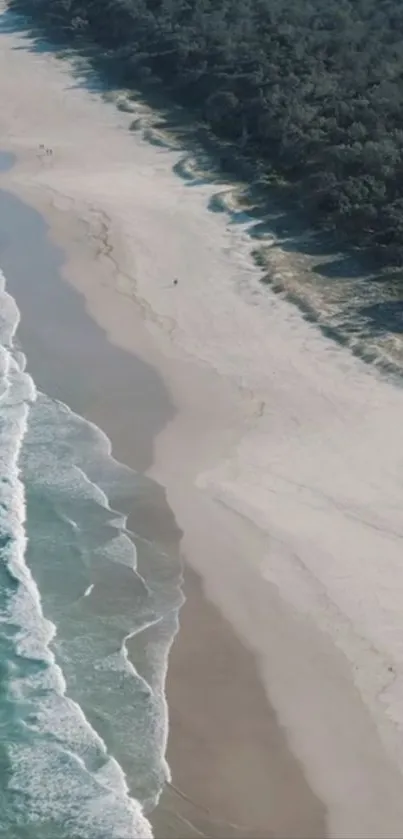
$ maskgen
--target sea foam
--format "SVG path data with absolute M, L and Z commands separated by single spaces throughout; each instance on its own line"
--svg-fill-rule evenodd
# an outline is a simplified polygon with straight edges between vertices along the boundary
M 19 320 L 19 312 L 15 302 L 5 290 L 5 277 L 0 273 L 0 546 L 1 554 L 0 637 L 2 680 L 0 711 L 6 771 L 1 798 L 0 832 L 9 837 L 20 835 L 19 830 L 29 829 L 29 836 L 66 838 L 78 835 L 87 839 L 106 837 L 151 837 L 151 829 L 140 804 L 129 793 L 128 783 L 123 770 L 99 734 L 89 722 L 79 704 L 69 695 L 65 676 L 53 650 L 58 635 L 55 623 L 44 617 L 39 589 L 26 562 L 27 553 L 25 490 L 20 471 L 21 451 L 35 405 L 38 419 L 38 396 L 33 380 L 25 371 L 25 356 L 12 345 Z M 107 507 L 106 493 L 93 487 L 94 500 Z M 132 572 L 135 566 L 135 547 L 130 543 Z M 79 469 L 79 482 L 92 485 Z M 92 589 L 85 592 L 89 603 Z M 115 523 L 123 518 L 116 514 Z M 121 534 L 120 539 L 129 539 Z

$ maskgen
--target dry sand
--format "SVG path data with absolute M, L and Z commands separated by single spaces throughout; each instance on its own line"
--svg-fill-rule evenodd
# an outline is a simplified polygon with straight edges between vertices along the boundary
M 104 328 L 111 343 L 136 355 L 160 371 L 177 412 L 157 435 L 150 475 L 163 484 L 183 536 L 182 548 L 187 561 L 201 576 L 206 594 L 223 615 L 214 612 L 217 637 L 231 645 L 226 620 L 255 655 L 267 694 L 285 731 L 289 747 L 303 766 L 312 794 L 277 732 L 276 746 L 296 783 L 285 770 L 283 785 L 263 764 L 248 772 L 249 754 L 230 754 L 230 726 L 240 719 L 240 698 L 229 704 L 226 688 L 213 690 L 204 645 L 198 661 L 193 651 L 206 627 L 196 614 L 201 602 L 195 583 L 189 582 L 195 613 L 184 617 L 190 640 L 181 632 L 172 661 L 170 693 L 175 703 L 194 685 L 183 673 L 184 662 L 197 662 L 197 676 L 215 698 L 215 707 L 187 703 L 193 712 L 175 723 L 204 743 L 212 736 L 210 758 L 204 748 L 204 770 L 195 753 L 184 755 L 179 736 L 170 756 L 175 771 L 216 819 L 248 822 L 276 786 L 275 836 L 295 830 L 284 818 L 305 795 L 308 822 L 298 826 L 308 835 L 320 835 L 322 813 L 315 794 L 326 808 L 328 833 L 337 837 L 401 837 L 403 821 L 403 614 L 401 602 L 403 575 L 402 391 L 324 338 L 287 303 L 262 288 L 251 258 L 246 226 L 230 224 L 227 216 L 207 212 L 217 186 L 182 180 L 172 171 L 182 156 L 127 130 L 134 114 L 122 114 L 73 77 L 68 63 L 30 49 L 30 42 L 15 32 L 2 32 L 0 47 L 0 133 L 3 148 L 16 153 L 18 165 L 2 178 L 4 185 L 40 210 L 69 257 L 63 275 L 83 293 L 91 317 Z M 245 709 L 244 720 L 262 714 L 257 687 L 251 708 Z M 135 115 L 146 128 L 150 117 L 141 105 Z M 265 809 L 256 818 L 257 835 L 266 816 Z M 53 149 L 53 156 L 42 155 L 41 143 Z M 245 674 L 242 655 L 239 647 L 236 660 Z M 283 257 L 278 271 L 292 270 Z M 235 661 L 230 645 L 224 660 Z

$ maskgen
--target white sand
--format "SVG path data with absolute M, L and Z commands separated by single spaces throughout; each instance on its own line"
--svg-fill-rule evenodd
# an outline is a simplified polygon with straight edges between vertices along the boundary
M 171 171 L 182 154 L 149 144 L 140 133 L 130 134 L 127 128 L 134 115 L 123 114 L 74 81 L 68 64 L 48 54 L 32 54 L 27 40 L 14 33 L 0 34 L 0 146 L 17 154 L 18 166 L 1 181 L 44 212 L 52 225 L 51 204 L 66 211 L 66 231 L 54 228 L 54 235 L 69 245 L 72 258 L 65 275 L 84 292 L 90 312 L 106 329 L 111 340 L 158 363 L 179 409 L 178 417 L 159 437 L 153 474 L 167 486 L 169 500 L 184 531 L 184 554 L 204 578 L 206 589 L 259 658 L 269 695 L 315 790 L 329 809 L 329 830 L 335 837 L 402 836 L 403 828 L 403 467 L 402 446 L 403 392 L 326 339 L 291 306 L 261 287 L 249 253 L 252 246 L 244 227 L 231 225 L 228 217 L 208 212 L 207 203 L 218 187 L 188 184 Z M 67 238 L 68 220 L 72 212 L 88 224 L 88 253 Z M 95 272 L 93 256 L 97 236 L 102 243 Z M 51 157 L 39 153 L 41 142 L 54 150 Z M 284 255 L 279 262 L 279 271 L 291 270 Z M 137 112 L 148 123 L 146 109 Z

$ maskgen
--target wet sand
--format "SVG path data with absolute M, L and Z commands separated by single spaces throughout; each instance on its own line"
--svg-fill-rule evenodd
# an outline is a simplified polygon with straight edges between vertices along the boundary
M 325 837 L 327 833 L 325 809 L 309 788 L 301 767 L 288 750 L 286 734 L 277 723 L 276 716 L 270 707 L 252 655 L 239 641 L 228 622 L 204 595 L 201 579 L 189 567 L 185 572 L 185 590 L 187 598 L 181 614 L 181 627 L 170 658 L 168 677 L 168 696 L 171 724 L 171 738 L 167 756 L 173 770 L 173 786 L 164 797 L 153 821 L 158 836 L 189 838 L 189 822 L 203 835 L 217 839 L 252 837 L 258 839 L 301 837 Z M 182 829 L 178 831 L 177 816 L 179 812 L 182 822 Z
M 299 763 L 291 754 L 284 734 L 269 704 L 253 656 L 235 635 L 231 626 L 205 596 L 199 576 L 185 566 L 184 584 L 187 599 L 181 614 L 181 628 L 170 657 L 167 688 L 170 717 L 168 757 L 173 779 L 151 819 L 158 838 L 204 836 L 220 839 L 282 837 L 325 837 L 325 809 L 310 789 Z M 0 261 L 8 281 L 8 288 L 15 298 L 22 314 L 17 337 L 28 359 L 28 369 L 41 390 L 68 403 L 70 407 L 102 427 L 112 441 L 115 457 L 144 473 L 153 461 L 153 442 L 159 430 L 174 416 L 175 410 L 162 380 L 153 367 L 109 343 L 104 331 L 87 315 L 82 297 L 59 278 L 64 254 L 50 243 L 43 218 L 13 196 L 0 191 L 0 221 L 3 239 L 0 249 Z M 179 552 L 182 535 L 167 504 L 164 489 L 152 480 L 135 510 L 129 510 L 129 526 L 140 535 L 158 542 L 165 550 Z

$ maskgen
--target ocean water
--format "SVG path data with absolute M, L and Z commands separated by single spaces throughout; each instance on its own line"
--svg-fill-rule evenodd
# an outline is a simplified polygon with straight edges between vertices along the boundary
M 20 313 L 13 298 L 7 293 L 5 276 L 0 275 L 0 708 L 0 836 L 9 839 L 88 839 L 143 837 L 152 835 L 147 815 L 155 805 L 169 772 L 164 757 L 167 733 L 167 710 L 164 692 L 167 656 L 176 630 L 181 599 L 179 566 L 154 545 L 129 534 L 125 516 L 119 512 L 119 503 L 135 505 L 142 478 L 113 459 L 109 440 L 101 431 L 61 403 L 38 391 L 25 369 L 26 358 L 13 344 Z

